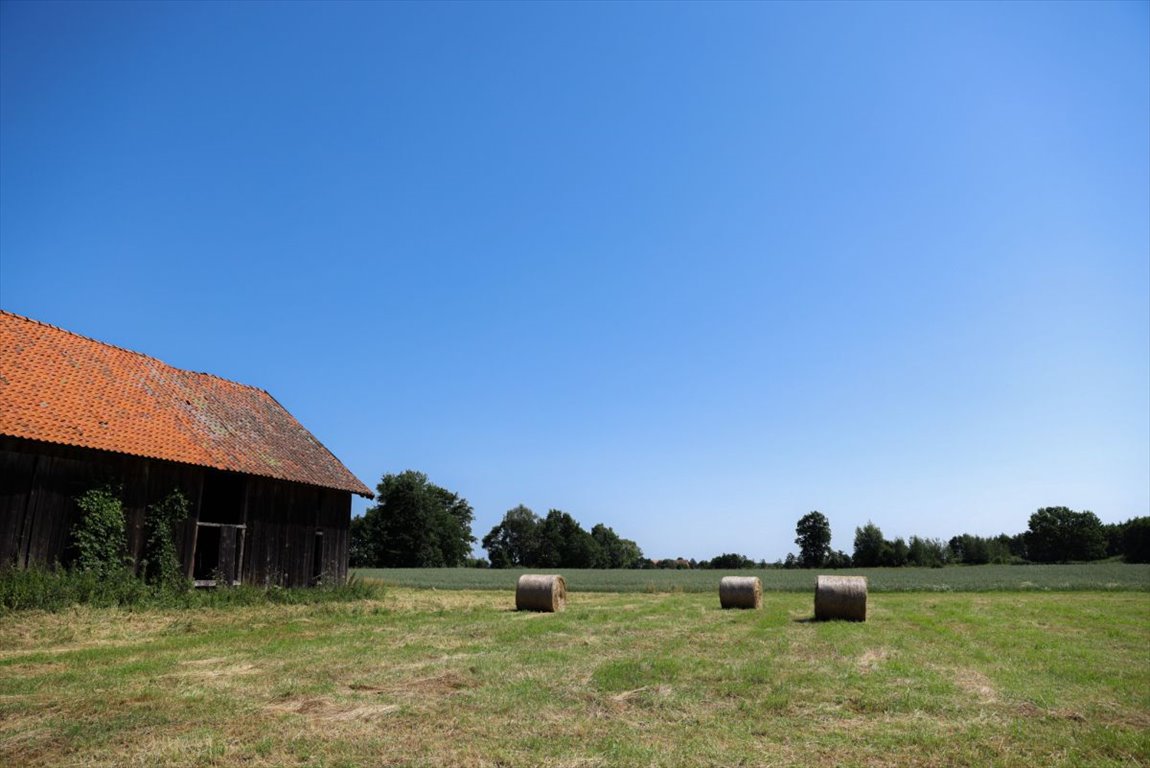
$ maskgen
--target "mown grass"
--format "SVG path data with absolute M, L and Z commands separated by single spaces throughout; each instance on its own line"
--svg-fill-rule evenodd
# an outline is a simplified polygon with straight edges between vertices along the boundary
M 379 600 L 311 605 L 268 605 L 186 610 L 74 609 L 63 613 L 23 612 L 0 623 L 0 764 L 27 766 L 747 766 L 1019 766 L 1142 765 L 1150 762 L 1150 596 L 1143 592 L 899 593 L 872 595 L 866 624 L 812 623 L 810 594 L 772 593 L 761 611 L 721 611 L 713 594 L 575 593 L 563 614 L 514 613 L 511 592 L 390 588 Z
M 1007 565 L 955 566 L 944 568 L 874 568 L 824 572 L 867 576 L 870 592 L 928 591 L 939 592 L 1030 591 L 1037 590 L 1078 591 L 1150 591 L 1150 565 L 1107 562 L 1060 565 Z M 807 570 L 758 569 L 741 571 L 697 570 L 595 570 L 561 569 L 571 592 L 716 592 L 721 577 L 729 575 L 759 576 L 765 592 L 813 592 L 817 571 Z M 557 572 L 551 570 L 441 568 L 437 569 L 358 569 L 354 572 L 362 578 L 399 586 L 445 589 L 513 589 L 519 574 L 530 572 Z

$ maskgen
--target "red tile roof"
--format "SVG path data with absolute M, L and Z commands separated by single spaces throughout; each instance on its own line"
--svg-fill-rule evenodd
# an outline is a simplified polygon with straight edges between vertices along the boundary
M 172 461 L 348 491 L 370 498 L 372 492 L 267 392 L 207 374 L 180 370 L 153 358 L 83 337 L 56 327 L 0 310 L 0 434 L 4 435 Z

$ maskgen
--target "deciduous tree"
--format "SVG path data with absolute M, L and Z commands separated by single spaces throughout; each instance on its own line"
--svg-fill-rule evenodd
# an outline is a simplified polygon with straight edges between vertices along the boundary
M 519 505 L 506 512 L 501 522 L 492 529 L 482 540 L 482 545 L 488 553 L 488 558 L 493 568 L 531 567 L 537 564 L 539 549 L 539 529 L 541 520 L 533 511 L 523 505 Z
M 598 545 L 599 549 L 599 559 L 595 567 L 604 568 L 637 568 L 639 563 L 643 558 L 642 551 L 634 541 L 621 538 L 609 527 L 599 522 L 592 528 L 591 535 Z
M 569 514 L 552 508 L 540 526 L 540 549 L 538 566 L 543 567 L 594 568 L 599 558 L 599 546 L 592 536 Z
M 746 569 L 753 568 L 755 564 L 753 560 L 746 556 L 738 553 L 725 553 L 711 559 L 709 565 L 710 569 L 729 570 Z
M 827 559 L 830 552 L 831 532 L 829 521 L 824 515 L 817 511 L 812 511 L 800 518 L 796 526 L 796 537 L 795 542 L 800 548 L 799 560 L 803 568 L 817 568 L 823 566 Z
M 638 568 L 646 564 L 641 549 L 634 541 L 621 538 L 609 527 L 599 523 L 588 533 L 570 514 L 554 509 L 550 510 L 546 518 L 540 519 L 530 508 L 520 505 L 505 513 L 503 520 L 482 539 L 492 568 L 522 567 L 557 568 Z
M 942 567 L 946 562 L 946 547 L 940 540 L 923 538 L 916 536 L 911 536 L 909 543 L 908 560 L 909 565 L 920 567 Z
M 852 561 L 854 567 L 876 567 L 882 565 L 884 561 L 884 553 L 888 546 L 879 527 L 869 520 L 866 525 L 856 529 L 854 540 L 854 550 Z
M 1150 563 L 1150 517 L 1139 517 L 1128 521 L 1124 526 L 1123 535 L 1123 559 L 1130 563 Z
M 1036 562 L 1090 561 L 1104 558 L 1106 550 L 1106 539 L 1102 524 L 1098 517 L 1091 511 L 1076 512 L 1066 507 L 1049 507 L 1040 509 L 1030 516 L 1026 540 L 1029 558 Z
M 353 522 L 351 533 L 351 549 L 354 561 L 368 567 L 451 567 L 464 565 L 474 541 L 471 531 L 473 512 L 465 498 L 431 483 L 425 474 L 409 470 L 398 474 L 385 474 L 377 487 L 377 504 L 368 510 L 360 523 Z
M 893 542 L 884 542 L 882 561 L 883 565 L 889 567 L 901 567 L 906 566 L 909 560 L 909 547 L 905 540 L 901 537 L 897 537 Z

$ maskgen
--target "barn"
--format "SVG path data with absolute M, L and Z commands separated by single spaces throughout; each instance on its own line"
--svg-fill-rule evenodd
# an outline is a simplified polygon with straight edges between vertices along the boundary
M 71 533 L 79 515 L 75 499 L 90 489 L 111 483 L 122 488 L 130 554 L 138 561 L 144 545 L 144 510 L 178 489 L 189 499 L 190 516 L 176 531 L 176 544 L 186 575 L 201 585 L 214 585 L 221 579 L 234 583 L 294 587 L 347 578 L 351 494 L 372 498 L 372 492 L 266 391 L 207 374 L 181 370 L 154 359 L 0 309 L 0 567 L 50 566 L 67 560 Z

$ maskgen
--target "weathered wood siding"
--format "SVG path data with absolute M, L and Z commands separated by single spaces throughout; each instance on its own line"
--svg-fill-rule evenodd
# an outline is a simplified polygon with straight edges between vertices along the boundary
M 138 561 L 144 545 L 144 512 L 147 505 L 157 503 L 178 487 L 189 500 L 190 516 L 176 532 L 176 546 L 187 575 L 191 576 L 199 522 L 235 524 L 219 541 L 226 554 L 237 549 L 239 580 L 245 583 L 301 586 L 314 583 L 318 573 L 326 580 L 346 578 L 351 501 L 350 493 L 176 463 L 12 438 L 0 438 L 0 566 L 26 567 L 66 562 L 70 535 L 80 516 L 74 499 L 91 488 L 107 483 L 122 487 L 129 551 Z M 235 504 L 227 507 L 226 519 L 216 519 L 219 504 L 204 505 L 205 487 Z
M 102 483 L 122 486 L 129 552 L 138 552 L 143 542 L 143 515 L 151 482 L 163 482 L 167 474 L 170 490 L 178 480 L 162 470 L 151 473 L 147 460 L 110 453 L 4 438 L 0 442 L 0 564 L 21 566 L 49 565 L 66 560 L 71 532 L 80 517 L 75 498 Z
M 349 493 L 252 477 L 247 485 L 247 529 L 243 568 L 244 580 L 256 584 L 302 585 L 314 583 L 317 574 L 325 580 L 343 581 L 347 575 L 348 536 L 351 506 Z M 317 538 L 320 539 L 320 562 L 315 559 Z

